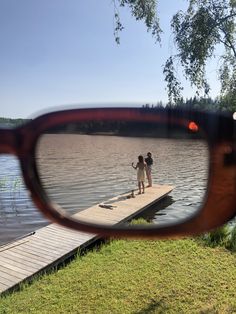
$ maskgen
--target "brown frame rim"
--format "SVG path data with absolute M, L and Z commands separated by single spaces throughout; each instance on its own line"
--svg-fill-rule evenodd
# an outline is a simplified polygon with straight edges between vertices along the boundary
M 172 108 L 148 110 L 145 108 L 94 108 L 92 109 L 78 109 L 66 110 L 50 113 L 39 117 L 15 131 L 28 138 L 28 144 L 21 149 L 16 150 L 16 154 L 20 156 L 20 160 L 26 185 L 31 192 L 32 198 L 37 207 L 51 220 L 62 225 L 73 229 L 91 233 L 101 234 L 105 236 L 146 237 L 155 237 L 160 238 L 165 237 L 185 236 L 200 233 L 216 227 L 226 222 L 235 215 L 235 165 L 232 165 L 230 170 L 234 170 L 232 177 L 222 163 L 224 157 L 222 152 L 227 145 L 233 147 L 233 135 L 231 136 L 233 125 L 232 117 L 228 115 L 222 115 L 183 110 L 177 110 Z M 154 121 L 157 114 L 161 114 L 166 117 L 167 121 L 173 123 L 174 119 L 188 119 L 193 120 L 199 124 L 207 135 L 207 130 L 209 130 L 208 119 L 223 126 L 223 131 L 219 130 L 219 134 L 212 134 L 208 136 L 207 141 L 211 151 L 207 192 L 203 206 L 196 211 L 192 216 L 177 223 L 166 226 L 153 225 L 148 227 L 141 227 L 137 226 L 127 227 L 116 225 L 99 225 L 83 222 L 79 222 L 68 216 L 64 216 L 54 208 L 48 199 L 40 183 L 34 156 L 36 144 L 36 142 L 42 131 L 47 129 L 50 126 L 54 126 L 63 122 L 78 120 L 77 114 L 82 121 L 98 119 L 119 119 L 126 117 L 127 121 L 134 121 L 131 119 L 141 119 L 141 121 Z M 228 186 L 218 195 L 216 192 L 216 182 L 229 178 Z M 228 201 L 224 203 L 226 209 L 223 211 L 218 207 L 222 205 L 221 198 L 227 196 Z M 213 207 L 213 199 L 215 196 L 219 202 Z M 210 217 L 216 213 L 220 214 L 218 218 Z M 29 175 L 30 169 L 33 174 L 33 180 Z M 34 155 L 26 157 L 30 153 Z

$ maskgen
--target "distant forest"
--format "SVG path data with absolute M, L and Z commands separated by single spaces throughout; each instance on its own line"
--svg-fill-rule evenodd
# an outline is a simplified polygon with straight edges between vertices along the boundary
M 16 127 L 21 125 L 27 122 L 28 121 L 30 120 L 28 119 L 22 119 L 20 118 L 16 119 L 8 118 L 0 117 L 0 126 L 9 127 Z
M 230 98 L 226 96 L 222 97 L 218 97 L 214 99 L 210 98 L 199 97 L 195 97 L 184 100 L 183 98 L 179 100 L 176 104 L 172 105 L 168 104 L 164 104 L 163 102 L 158 102 L 155 104 L 145 104 L 144 107 L 149 107 L 153 108 L 154 107 L 179 107 L 193 109 L 212 111 L 230 111 L 232 112 L 236 111 L 236 98 Z

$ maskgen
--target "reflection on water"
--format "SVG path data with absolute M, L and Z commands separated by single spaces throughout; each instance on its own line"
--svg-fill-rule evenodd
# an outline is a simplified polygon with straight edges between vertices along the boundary
M 136 176 L 136 171 L 131 167 L 131 163 L 137 161 L 137 157 L 140 153 L 145 156 L 148 151 L 152 152 L 154 161 L 153 170 L 153 182 L 159 184 L 175 185 L 175 188 L 169 196 L 161 201 L 159 205 L 151 209 L 149 216 L 155 223 L 182 218 L 191 213 L 197 208 L 206 190 L 207 176 L 207 166 L 208 156 L 206 144 L 200 140 L 184 140 L 106 136 L 96 135 L 98 136 L 71 134 L 67 135 L 59 134 L 48 134 L 43 136 L 37 149 L 39 169 L 43 179 L 43 183 L 51 198 L 56 201 L 69 212 L 73 213 L 133 189 L 137 187 Z M 0 244 L 13 238 L 28 233 L 48 223 L 30 201 L 21 179 L 18 165 L 15 159 L 7 156 L 2 156 L 0 166 Z

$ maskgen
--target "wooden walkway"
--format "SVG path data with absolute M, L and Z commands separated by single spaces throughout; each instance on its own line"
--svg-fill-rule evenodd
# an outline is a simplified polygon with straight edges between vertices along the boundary
M 31 280 L 34 276 L 60 264 L 70 257 L 77 253 L 79 249 L 83 249 L 100 238 L 97 235 L 74 231 L 55 224 L 51 224 L 38 230 L 32 235 L 0 247 L 0 293 L 18 288 L 20 283 Z M 115 207 L 109 208 L 100 207 L 99 204 L 91 207 L 75 215 L 82 220 L 100 223 L 116 224 L 127 221 L 134 217 L 142 211 L 146 209 L 151 205 L 157 202 L 168 194 L 173 190 L 172 186 L 155 185 L 155 186 L 146 190 L 145 194 L 137 195 L 137 191 L 135 191 L 135 198 L 126 198 L 130 194 L 125 194 L 114 198 L 104 203 L 105 207 L 108 204 Z

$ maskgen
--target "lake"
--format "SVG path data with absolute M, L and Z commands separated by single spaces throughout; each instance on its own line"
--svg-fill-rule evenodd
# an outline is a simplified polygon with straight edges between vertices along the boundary
M 95 135 L 65 134 L 45 134 L 41 139 L 37 148 L 37 162 L 43 184 L 51 199 L 55 201 L 71 214 L 94 204 L 100 203 L 110 198 L 137 188 L 137 180 L 136 171 L 131 166 L 132 162 L 136 163 L 138 155 L 146 156 L 147 152 L 151 151 L 154 161 L 152 175 L 154 184 L 167 184 L 176 186 L 171 194 L 147 214 L 148 218 L 157 224 L 186 217 L 196 210 L 205 194 L 207 181 L 208 167 L 208 152 L 206 144 L 201 140 L 181 139 L 147 138 Z M 35 230 L 49 223 L 40 213 L 32 203 L 22 180 L 18 162 L 14 157 L 3 155 L 0 159 L 0 245 Z

